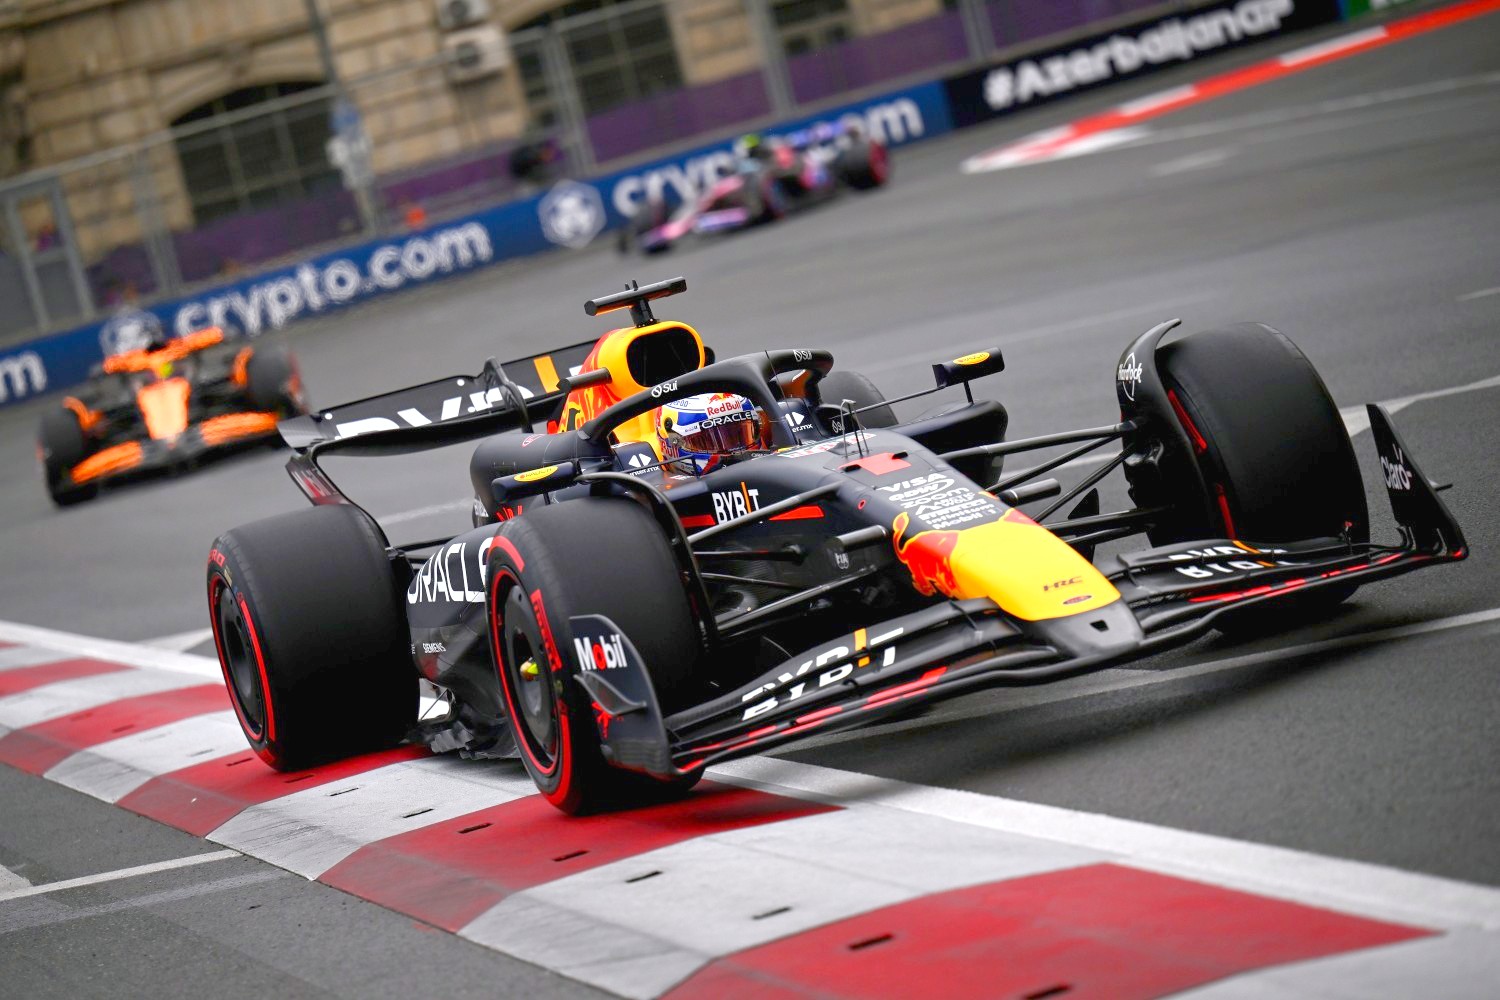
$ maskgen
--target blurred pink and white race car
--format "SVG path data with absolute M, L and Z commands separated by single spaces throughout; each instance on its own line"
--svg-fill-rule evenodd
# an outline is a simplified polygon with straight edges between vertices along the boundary
M 660 196 L 647 201 L 632 221 L 620 232 L 619 249 L 626 254 L 634 249 L 649 254 L 664 252 L 685 238 L 729 232 L 769 222 L 836 196 L 841 189 L 868 190 L 884 186 L 889 176 L 888 154 L 885 145 L 852 129 L 826 123 L 785 136 L 765 137 L 750 133 L 736 141 L 733 169 L 713 183 L 699 198 L 685 202 L 674 212 Z

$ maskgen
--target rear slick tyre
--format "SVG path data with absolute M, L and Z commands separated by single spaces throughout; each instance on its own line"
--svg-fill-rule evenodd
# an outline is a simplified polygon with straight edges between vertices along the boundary
M 685 794 L 698 781 L 699 773 L 669 782 L 611 766 L 604 757 L 591 701 L 578 680 L 570 618 L 586 614 L 603 615 L 615 624 L 643 658 L 664 713 L 681 701 L 694 672 L 698 655 L 697 631 L 677 566 L 660 528 L 644 507 L 629 499 L 597 497 L 545 506 L 504 524 L 490 550 L 487 595 L 492 661 L 523 763 L 543 796 L 563 812 L 578 815 L 655 802 Z
M 90 442 L 75 412 L 68 408 L 59 408 L 45 412 L 41 424 L 38 443 L 49 495 L 55 505 L 60 507 L 72 505 L 94 497 L 98 491 L 97 483 L 69 487 L 64 485 L 71 469 L 84 459 L 91 449 Z
M 886 396 L 868 377 L 858 371 L 841 370 L 830 373 L 818 383 L 817 390 L 824 405 L 838 407 L 845 400 L 852 401 L 856 410 L 869 407 L 855 417 L 864 429 L 875 429 L 893 427 L 898 423 L 892 407 L 885 405 Z
M 286 771 L 398 745 L 416 721 L 418 690 L 403 606 L 381 532 L 365 513 L 349 505 L 328 505 L 281 515 L 238 527 L 218 537 L 210 553 L 207 577 L 209 611 L 216 649 L 233 706 L 252 749 L 274 769 Z

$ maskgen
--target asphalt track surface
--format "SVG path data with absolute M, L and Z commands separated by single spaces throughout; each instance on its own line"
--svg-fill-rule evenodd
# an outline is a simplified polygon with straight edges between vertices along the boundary
M 686 274 L 691 291 L 657 310 L 696 325 L 722 355 L 769 346 L 825 346 L 894 395 L 924 387 L 928 361 L 998 344 L 1009 370 L 979 387 L 1009 407 L 1015 436 L 1113 420 L 1112 370 L 1123 343 L 1160 319 L 1180 315 L 1190 331 L 1253 318 L 1287 331 L 1319 367 L 1341 407 L 1435 392 L 1500 376 L 1500 253 L 1500 15 L 1492 15 L 1163 117 L 1143 143 L 1058 163 L 963 177 L 961 160 L 1050 125 L 1321 37 L 1311 33 L 925 144 L 898 155 L 894 186 L 763 230 L 647 262 L 598 250 L 510 265 L 298 327 L 291 337 L 316 400 L 336 402 L 598 335 L 580 302 L 626 281 Z M 1441 482 L 1474 552 L 1468 563 L 1369 587 L 1333 620 L 1245 644 L 1212 638 L 1141 664 L 1045 688 L 974 695 L 866 732 L 830 737 L 784 756 L 861 773 L 1060 806 L 1500 886 L 1500 719 L 1496 675 L 1500 618 L 1407 636 L 1401 627 L 1500 608 L 1495 517 L 1500 385 L 1411 402 L 1396 419 L 1422 468 Z M 0 960 L 17 995 L 135 992 L 188 995 L 422 995 L 437 981 L 456 994 L 593 996 L 593 991 L 258 862 L 240 858 L 74 892 L 63 906 L 0 919 Z M 0 618 L 115 639 L 143 640 L 205 627 L 202 559 L 218 531 L 301 503 L 275 452 L 257 451 L 184 477 L 126 488 L 64 513 L 50 508 L 31 457 L 39 403 L 1 413 Z M 39 883 L 209 850 L 201 841 L 8 769 L 0 769 L 0 864 Z M 377 515 L 397 515 L 392 535 L 427 536 L 465 523 L 463 454 L 450 452 L 391 462 L 345 462 L 334 474 Z M 1391 529 L 1367 433 L 1356 436 L 1378 531 Z M 1299 646 L 1380 630 L 1386 637 L 1307 654 Z M 1363 95 L 1368 103 L 1319 113 L 1318 104 Z

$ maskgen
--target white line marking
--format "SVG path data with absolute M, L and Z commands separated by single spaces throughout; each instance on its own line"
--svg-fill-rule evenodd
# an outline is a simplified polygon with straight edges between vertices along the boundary
M 1289 68 L 1330 55 L 1369 44 L 1386 38 L 1387 32 L 1384 27 L 1374 27 L 1287 52 L 1277 59 L 1280 64 Z
M 1134 147 L 1215 135 L 1292 122 L 1473 88 L 1487 87 L 1500 84 L 1500 73 L 1491 72 L 1321 101 L 1308 105 L 1301 105 L 1237 116 L 1204 123 L 1162 129 L 1144 130 Z
M 751 758 L 710 768 L 709 777 L 729 783 L 849 805 L 874 804 L 1112 853 L 1134 866 L 1308 904 L 1442 929 L 1500 929 L 1500 889 L 1380 866 L 1062 808 L 949 789 L 942 789 L 779 759 Z
M 473 499 L 461 499 L 407 510 L 388 515 L 376 516 L 377 522 L 383 525 L 391 525 L 470 508 L 473 503 Z
M 212 628 L 202 628 L 160 637 L 146 641 L 141 645 L 177 652 L 183 652 L 202 644 L 212 639 L 213 633 Z
M 1152 177 L 1165 177 L 1189 171 L 1213 168 L 1225 164 L 1233 151 L 1228 148 L 1218 148 L 1188 155 L 1183 157 L 1158 164 L 1150 168 L 1149 172 Z
M 1417 402 L 1500 387 L 1500 376 L 1495 376 L 1474 382 L 1419 393 L 1380 402 L 1392 415 Z M 1340 409 L 1347 431 L 1351 437 L 1369 428 L 1369 417 L 1368 412 L 1363 405 Z
M 172 860 L 153 863 L 56 882 L 7 890 L 0 890 L 0 902 L 57 892 L 145 875 L 242 857 L 239 852 L 231 850 L 220 850 Z
M 5 867 L 0 865 L 0 900 L 5 899 L 8 893 L 23 890 L 31 886 L 27 879 Z
M 1458 296 L 1457 301 L 1464 302 L 1471 301 L 1490 296 L 1500 294 L 1500 286 L 1483 289 Z
M 153 648 L 134 643 L 103 639 L 7 621 L 0 621 L 0 641 L 59 650 L 78 656 L 90 657 L 131 666 L 174 671 L 222 681 L 222 674 L 217 659 Z
M 1060 688 L 1037 688 L 1027 695 L 1018 690 L 1006 693 L 1022 704 L 997 709 L 992 703 L 948 710 L 939 707 L 934 713 L 914 719 L 874 725 L 797 742 L 794 749 L 799 750 L 897 733 L 944 726 L 966 719 L 987 718 L 1029 711 L 1041 705 L 1071 701 L 1107 693 L 1145 688 L 1297 657 L 1377 644 L 1500 621 L 1500 607 L 1436 620 L 1357 633 L 1201 662 L 1183 667 L 1148 672 L 1137 668 L 1117 668 L 1067 682 Z
M 1185 84 L 1123 103 L 1117 106 L 1115 110 L 1124 115 L 1133 117 L 1144 112 L 1151 111 L 1163 106 L 1171 105 L 1195 96 L 1197 92 L 1197 84 Z

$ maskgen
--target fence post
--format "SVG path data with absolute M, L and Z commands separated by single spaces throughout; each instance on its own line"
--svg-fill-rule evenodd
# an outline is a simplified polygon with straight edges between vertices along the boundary
M 87 279 L 69 206 L 61 191 L 61 181 L 58 177 L 51 186 L 50 195 L 53 211 L 53 216 L 60 242 L 66 252 L 69 275 L 77 300 L 81 317 L 85 319 L 92 318 L 97 312 L 97 306 Z
M 785 55 L 769 4 L 769 0 L 745 0 L 748 15 L 761 50 L 763 60 L 762 73 L 773 112 L 780 117 L 785 117 L 796 109 L 796 100 L 790 82 Z
M 141 225 L 143 242 L 156 280 L 155 295 L 170 294 L 177 291 L 181 283 L 181 275 L 170 232 L 163 217 L 155 181 L 152 175 L 146 147 L 138 146 L 129 154 L 131 182 L 135 194 L 137 215 Z
M 986 60 L 991 54 L 994 48 L 993 32 L 986 6 L 986 0 L 959 0 L 959 9 L 971 59 L 978 61 Z
M 20 266 L 21 277 L 26 290 L 36 331 L 42 331 L 50 326 L 50 318 L 35 271 L 28 237 L 21 223 L 14 198 L 3 198 L 3 204 L 6 227 Z
M 571 163 L 569 173 L 576 176 L 591 174 L 597 165 L 588 133 L 582 106 L 561 37 L 555 25 L 549 24 L 542 27 L 541 44 L 542 67 L 549 91 L 556 98 L 561 126 Z

